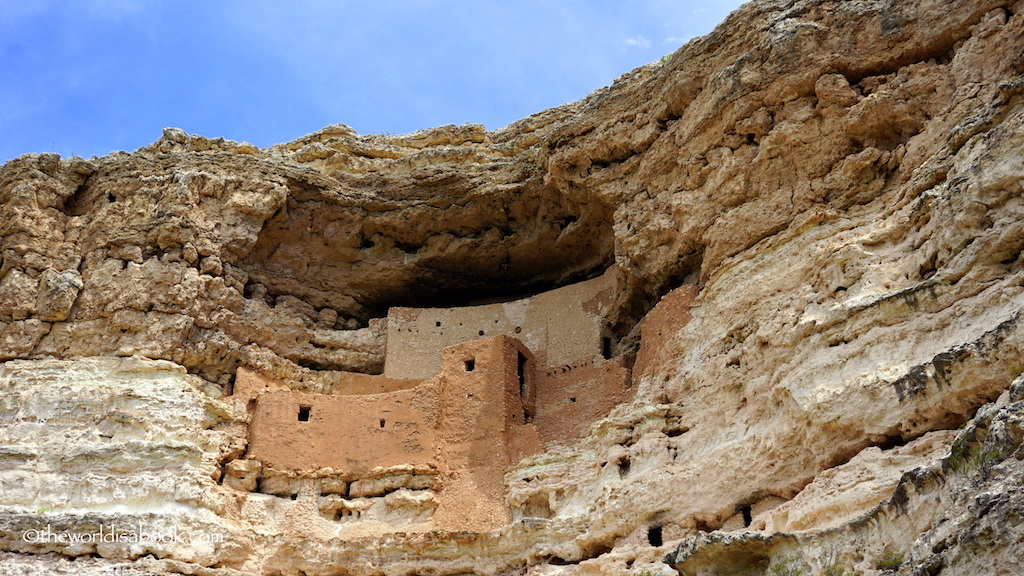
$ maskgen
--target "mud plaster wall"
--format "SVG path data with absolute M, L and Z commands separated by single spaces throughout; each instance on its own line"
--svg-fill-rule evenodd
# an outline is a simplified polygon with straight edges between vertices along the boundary
M 594 422 L 608 415 L 614 407 L 627 400 L 632 394 L 630 371 L 623 357 L 608 360 L 598 359 L 558 367 L 548 368 L 536 376 L 538 381 L 535 423 L 543 443 L 549 447 L 556 444 L 568 445 L 581 437 Z
M 348 395 L 375 394 L 411 389 L 422 383 L 424 379 L 398 379 L 388 378 L 384 376 L 350 372 L 341 372 L 331 390 L 331 394 Z
M 379 375 L 373 375 L 351 372 L 337 372 L 336 380 L 330 385 L 330 393 L 338 395 L 356 395 L 377 394 L 411 389 L 422 383 L 424 379 L 394 379 Z M 232 396 L 236 398 L 253 399 L 262 392 L 274 390 L 288 390 L 292 389 L 283 381 L 269 378 L 255 371 L 245 367 L 239 367 L 237 371 Z
M 661 352 L 667 342 L 689 323 L 691 319 L 690 307 L 700 291 L 699 286 L 687 284 L 667 293 L 645 317 L 641 329 L 641 342 L 633 370 L 633 381 L 638 382 L 647 375 L 656 359 L 663 358 Z
M 367 476 L 374 467 L 432 463 L 436 461 L 435 449 L 438 406 L 437 390 L 433 383 L 425 383 L 413 389 L 374 395 L 338 396 L 296 391 L 271 391 L 260 394 L 250 424 L 249 457 L 275 469 L 292 470 L 309 470 L 329 467 L 357 477 Z
M 502 436 L 531 420 L 534 409 L 532 405 L 533 389 L 532 360 L 528 351 L 513 338 L 499 336 L 448 348 L 444 352 L 444 368 L 439 378 L 443 431 L 440 436 L 446 442 L 450 467 L 472 467 L 480 463 L 490 462 L 493 457 L 499 457 L 506 462 L 511 458 L 510 454 L 497 454 L 499 444 L 510 444 Z M 523 367 L 523 387 L 520 395 L 519 358 L 521 354 L 528 360 Z
M 604 331 L 603 316 L 615 289 L 614 271 L 610 269 L 601 277 L 511 302 L 452 308 L 393 308 L 389 310 L 384 375 L 391 378 L 428 378 L 440 372 L 442 352 L 446 347 L 501 334 L 518 339 L 530 350 L 544 355 L 547 362 L 554 365 L 568 364 L 601 354 Z
M 535 387 L 530 352 L 515 339 L 501 336 L 452 347 L 444 351 L 445 367 L 439 375 L 408 389 L 375 394 L 323 394 L 288 390 L 284 384 L 240 368 L 235 397 L 251 407 L 249 457 L 276 469 L 301 471 L 329 467 L 354 476 L 367 475 L 374 467 L 444 462 L 450 468 L 506 466 L 510 460 L 541 449 L 535 429 L 522 426 L 534 410 Z M 385 378 L 366 377 L 370 381 L 396 382 Z
M 444 489 L 433 521 L 439 527 L 478 530 L 494 529 L 507 523 L 512 517 L 504 502 L 504 475 L 511 464 L 543 448 L 534 424 L 524 424 L 525 415 L 533 411 L 533 361 L 528 350 L 513 338 L 499 336 L 448 348 L 444 352 L 443 371 L 438 377 L 441 394 L 442 425 L 439 437 L 448 471 L 443 481 Z M 526 356 L 523 393 L 520 395 L 519 354 Z
M 349 480 L 373 477 L 376 469 L 425 464 L 441 474 L 431 525 L 436 529 L 489 531 L 508 523 L 513 516 L 505 503 L 504 476 L 512 464 L 543 449 L 546 443 L 568 443 L 580 436 L 592 422 L 602 417 L 631 394 L 629 372 L 622 358 L 607 360 L 597 357 L 554 368 L 546 367 L 517 339 L 501 335 L 445 348 L 442 354 L 442 370 L 429 380 L 394 380 L 381 376 L 343 375 L 328 394 L 288 390 L 287 385 L 243 368 L 238 371 L 234 399 L 250 410 L 248 459 L 260 461 L 265 468 L 303 473 L 327 468 Z M 408 385 L 417 382 L 414 387 L 382 393 L 368 392 L 375 387 Z

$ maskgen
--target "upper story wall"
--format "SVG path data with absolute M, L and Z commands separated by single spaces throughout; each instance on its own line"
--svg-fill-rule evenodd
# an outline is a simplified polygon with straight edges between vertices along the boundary
M 499 335 L 506 335 L 520 340 L 546 365 L 561 365 L 601 355 L 605 345 L 604 315 L 613 298 L 615 285 L 614 272 L 610 270 L 600 277 L 515 301 L 457 308 L 392 308 L 388 314 L 387 343 L 384 375 L 391 378 L 428 378 L 442 371 L 442 351 L 449 346 Z
M 631 382 L 631 372 L 624 357 L 618 357 L 608 360 L 586 361 L 567 366 L 550 367 L 536 376 L 538 380 L 534 423 L 545 446 L 572 445 L 586 433 L 591 424 L 605 417 L 618 405 L 628 400 L 634 392 Z

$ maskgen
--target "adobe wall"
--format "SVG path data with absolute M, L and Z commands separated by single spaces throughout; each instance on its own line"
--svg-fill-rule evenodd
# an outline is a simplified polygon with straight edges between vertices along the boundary
M 533 419 L 535 393 L 532 355 L 520 342 L 504 335 L 446 348 L 443 353 L 443 368 L 437 379 L 440 399 L 441 423 L 438 439 L 447 472 L 443 478 L 444 492 L 433 518 L 436 528 L 484 531 L 498 528 L 512 520 L 504 501 L 504 476 L 511 465 L 529 454 L 539 452 L 543 447 L 535 426 L 525 421 Z
M 504 475 L 512 464 L 553 444 L 567 444 L 582 436 L 587 428 L 633 394 L 624 358 L 603 359 L 598 341 L 589 341 L 590 356 L 552 368 L 543 352 L 535 356 L 518 338 L 499 335 L 450 346 L 441 351 L 439 373 L 425 380 L 351 374 L 341 375 L 329 394 L 290 390 L 285 384 L 241 367 L 238 372 L 234 397 L 249 409 L 249 448 L 246 458 L 275 473 L 306 475 L 327 469 L 332 478 L 351 484 L 352 495 L 339 491 L 335 508 L 324 513 L 334 519 L 344 518 L 348 500 L 363 494 L 385 494 L 396 487 L 427 488 L 435 493 L 436 509 L 428 516 L 434 529 L 487 531 L 504 525 L 512 519 L 505 502 Z M 600 318 L 600 296 L 581 302 L 578 291 L 550 301 L 567 310 L 567 299 L 581 311 Z M 377 478 L 382 470 L 409 466 L 433 470 L 436 478 L 420 486 L 430 475 Z M 293 488 L 256 485 L 255 491 L 288 493 Z M 600 337 L 600 324 L 589 320 L 590 336 Z M 553 323 L 548 323 L 547 334 L 558 333 Z
M 331 509 L 326 515 L 343 519 L 348 500 L 364 494 L 385 494 L 392 481 L 397 488 L 412 483 L 436 491 L 436 508 L 430 519 L 435 529 L 492 530 L 510 521 L 510 514 L 504 502 L 504 475 L 511 464 L 543 448 L 535 425 L 526 422 L 534 418 L 537 393 L 533 355 L 517 340 L 503 335 L 449 347 L 443 351 L 443 368 L 438 375 L 411 388 L 375 394 L 324 394 L 288 390 L 286 385 L 243 368 L 237 373 L 235 398 L 250 408 L 248 461 L 255 461 L 277 484 L 260 486 L 250 479 L 250 490 L 294 495 L 299 479 L 283 483 L 272 474 L 300 473 L 302 477 L 328 469 L 333 479 L 351 483 L 351 488 L 336 497 L 340 517 Z M 379 479 L 381 468 L 399 468 L 418 465 L 438 473 L 440 481 L 417 484 L 431 475 L 404 475 Z M 371 385 L 401 385 L 401 381 L 371 377 L 349 381 L 350 386 L 363 392 Z
M 426 383 L 412 389 L 373 395 L 337 396 L 298 391 L 267 391 L 259 396 L 250 421 L 249 447 L 248 458 L 258 460 L 266 466 L 281 470 L 312 470 L 320 468 L 334 468 L 351 477 L 366 477 L 377 466 L 389 467 L 405 464 L 428 464 L 436 462 L 435 454 L 438 399 L 436 387 Z
M 631 386 L 631 373 L 625 358 L 619 357 L 609 360 L 599 359 L 555 367 L 548 367 L 537 376 L 538 383 L 535 424 L 545 446 L 568 445 L 583 436 L 591 424 L 608 415 L 612 409 L 632 397 L 634 390 Z
M 520 340 L 531 350 L 543 353 L 549 364 L 567 364 L 601 354 L 605 311 L 612 301 L 615 285 L 614 270 L 610 269 L 603 276 L 526 298 L 509 302 L 454 308 L 393 308 L 389 310 L 384 375 L 393 378 L 429 378 L 441 371 L 442 352 L 446 347 L 498 335 L 506 335 Z
M 664 358 L 661 351 L 668 341 L 691 320 L 690 307 L 700 291 L 699 286 L 686 284 L 666 294 L 650 312 L 644 317 L 641 332 L 640 346 L 633 371 L 633 381 L 637 384 L 652 368 L 652 363 L 659 358 Z
M 353 395 L 376 394 L 412 389 L 422 383 L 424 379 L 401 379 L 389 378 L 385 376 L 351 372 L 341 372 L 332 387 L 331 394 L 342 395 Z
M 437 379 L 440 400 L 441 422 L 439 437 L 445 444 L 449 468 L 465 468 L 489 463 L 497 457 L 504 465 L 512 455 L 500 452 L 499 448 L 510 444 L 508 434 L 532 420 L 535 412 L 534 400 L 536 395 L 533 368 L 533 358 L 529 351 L 513 338 L 499 336 L 447 348 L 443 353 L 443 368 Z M 520 357 L 524 358 L 522 378 L 520 378 Z

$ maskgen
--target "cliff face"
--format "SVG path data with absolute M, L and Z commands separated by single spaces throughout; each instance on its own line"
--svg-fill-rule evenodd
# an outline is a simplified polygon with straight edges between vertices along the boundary
M 169 131 L 148 148 L 89 160 L 27 155 L 0 167 L 0 525 L 0 568 L 13 574 L 462 574 L 785 573 L 1018 574 L 1024 571 L 1021 482 L 1024 453 L 1024 325 L 1024 1 L 757 0 L 743 6 L 712 33 L 577 103 L 546 111 L 491 133 L 475 126 L 445 127 L 403 136 L 359 136 L 341 124 L 269 149 Z M 535 292 L 598 275 L 611 266 L 618 286 L 607 313 L 611 356 L 636 356 L 632 396 L 572 446 L 555 447 L 519 462 L 504 478 L 510 524 L 489 532 L 395 529 L 424 519 L 416 490 L 397 490 L 370 504 L 369 521 L 344 531 L 319 515 L 315 493 L 255 497 L 232 486 L 246 471 L 227 466 L 247 453 L 246 410 L 226 400 L 240 365 L 304 390 L 324 392 L 342 371 L 380 372 L 383 360 L 383 314 L 393 306 L 438 306 Z M 157 541 L 59 541 L 39 534 L 94 534 L 114 526 L 123 534 L 179 532 L 179 537 Z

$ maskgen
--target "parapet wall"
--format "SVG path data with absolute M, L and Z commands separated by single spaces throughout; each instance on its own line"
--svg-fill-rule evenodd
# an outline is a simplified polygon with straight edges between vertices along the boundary
M 379 375 L 350 372 L 337 372 L 335 380 L 329 386 L 328 393 L 336 395 L 371 395 L 411 389 L 422 383 L 424 379 L 394 379 Z M 241 367 L 237 370 L 236 378 L 232 395 L 237 398 L 254 398 L 264 392 L 281 390 L 282 391 L 292 390 L 286 382 L 267 377 L 255 371 L 245 367 Z
M 546 364 L 563 365 L 600 356 L 606 347 L 605 338 L 604 314 L 613 297 L 615 285 L 614 272 L 610 270 L 600 277 L 515 301 L 457 308 L 393 308 L 389 311 L 384 375 L 391 378 L 429 378 L 442 371 L 442 350 L 454 345 L 499 335 L 505 335 L 518 339 L 528 348 L 543 357 Z

